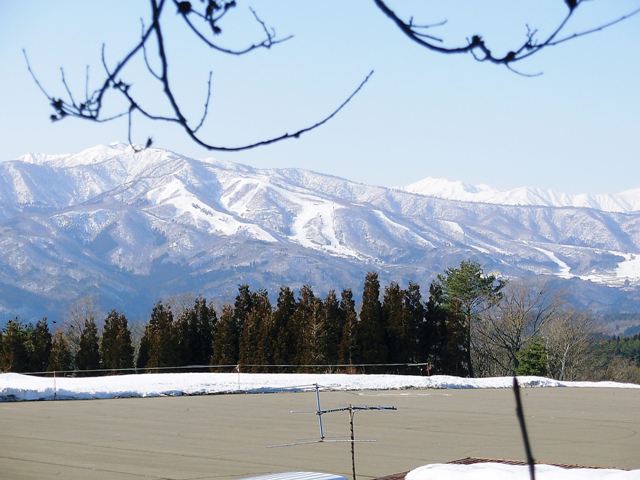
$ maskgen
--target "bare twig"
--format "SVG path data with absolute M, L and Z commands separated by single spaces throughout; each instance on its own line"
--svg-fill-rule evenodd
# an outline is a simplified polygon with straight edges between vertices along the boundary
M 76 104 L 73 95 L 66 80 L 64 69 L 60 66 L 61 80 L 63 85 L 69 97 L 71 103 L 75 108 Z
M 155 72 L 151 66 L 148 58 L 146 46 L 146 42 L 144 42 L 142 47 L 143 49 L 143 58 L 148 71 L 152 76 L 158 80 L 161 80 L 160 76 Z M 144 35 L 144 31 L 145 31 L 143 19 L 140 19 L 141 24 L 142 38 Z
M 238 50 L 228 49 L 220 46 L 201 32 L 189 17 L 202 19 L 211 29 L 212 35 L 218 35 L 222 32 L 218 23 L 235 4 L 234 0 L 218 1 L 206 0 L 204 13 L 196 11 L 189 1 L 150 0 L 151 20 L 149 27 L 141 18 L 141 32 L 139 41 L 111 68 L 106 58 L 106 46 L 102 44 L 101 59 L 105 74 L 102 84 L 91 93 L 89 87 L 89 72 L 87 66 L 84 99 L 81 103 L 76 101 L 61 69 L 62 83 L 69 99 L 65 100 L 49 95 L 32 70 L 26 51 L 24 55 L 28 70 L 39 89 L 48 99 L 54 110 L 51 120 L 60 120 L 68 116 L 96 122 L 106 122 L 127 116 L 127 135 L 130 145 L 137 151 L 141 148 L 134 145 L 132 139 L 133 117 L 136 112 L 151 120 L 174 123 L 180 126 L 193 141 L 210 150 L 225 151 L 239 151 L 274 143 L 291 138 L 296 138 L 326 123 L 347 105 L 368 81 L 373 72 L 370 72 L 349 97 L 327 116 L 307 127 L 299 129 L 292 133 L 287 133 L 263 140 L 243 145 L 230 147 L 209 142 L 199 136 L 199 132 L 203 126 L 209 113 L 213 88 L 212 75 L 210 71 L 207 86 L 207 93 L 202 116 L 194 127 L 184 113 L 170 80 L 170 62 L 165 45 L 166 39 L 163 32 L 161 16 L 166 5 L 172 3 L 190 28 L 202 42 L 214 50 L 227 54 L 242 55 L 259 48 L 269 48 L 291 38 L 291 36 L 278 39 L 274 31 L 251 9 L 254 18 L 261 27 L 265 36 L 263 40 Z M 156 114 L 142 104 L 134 94 L 131 82 L 124 80 L 123 75 L 126 67 L 140 52 L 147 70 L 151 76 L 161 83 L 163 94 L 170 106 L 170 114 Z M 103 110 L 106 95 L 109 90 L 119 94 L 127 104 L 125 111 L 109 116 L 105 116 Z M 147 43 L 153 35 L 157 44 L 156 58 L 160 68 L 153 68 Z M 149 146 L 153 141 L 149 138 L 145 146 Z
M 425 34 L 419 30 L 443 24 L 424 25 L 420 26 L 415 24 L 412 17 L 407 21 L 403 20 L 386 4 L 385 0 L 373 0 L 376 6 L 409 38 L 421 46 L 436 52 L 446 54 L 471 54 L 476 61 L 503 65 L 516 74 L 527 77 L 538 77 L 541 73 L 527 74 L 513 68 L 511 64 L 525 59 L 548 47 L 554 46 L 580 37 L 606 29 L 640 13 L 640 8 L 634 10 L 617 18 L 590 29 L 571 34 L 561 38 L 557 38 L 565 29 L 569 21 L 585 0 L 566 0 L 567 12 L 561 19 L 557 26 L 543 40 L 537 41 L 538 29 L 533 29 L 527 24 L 527 32 L 525 41 L 514 49 L 509 51 L 504 55 L 497 55 L 490 49 L 482 36 L 478 34 L 468 37 L 466 45 L 452 46 L 442 45 L 442 39 Z
M 204 123 L 206 118 L 208 115 L 208 111 L 210 102 L 212 86 L 212 76 L 213 72 L 211 70 L 209 73 L 207 88 L 207 96 L 205 101 L 203 114 L 197 126 L 193 130 L 195 134 L 201 128 Z

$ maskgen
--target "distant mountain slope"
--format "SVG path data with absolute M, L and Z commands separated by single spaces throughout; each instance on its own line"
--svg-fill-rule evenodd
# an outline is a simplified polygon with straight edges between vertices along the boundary
M 629 212 L 640 211 L 640 188 L 626 191 L 615 194 L 567 194 L 539 188 L 523 187 L 506 190 L 499 190 L 483 184 L 472 185 L 457 181 L 428 177 L 402 188 L 404 190 L 413 193 L 445 199 L 507 205 L 592 208 L 610 212 Z
M 226 162 L 196 160 L 156 148 L 135 153 L 126 145 L 97 146 L 73 155 L 28 155 L 17 160 L 0 162 L 0 310 L 10 314 L 40 315 L 60 313 L 68 303 L 83 295 L 98 295 L 104 306 L 144 313 L 157 298 L 185 291 L 230 301 L 242 281 L 274 292 L 283 284 L 298 286 L 308 282 L 321 293 L 331 288 L 360 287 L 365 271 L 378 270 L 383 280 L 416 281 L 426 286 L 434 275 L 468 257 L 480 261 L 486 269 L 508 276 L 547 275 L 568 284 L 577 302 L 597 308 L 635 311 L 640 281 L 640 212 L 608 212 L 600 209 L 501 205 L 440 199 L 387 188 L 370 186 L 300 169 L 258 169 Z

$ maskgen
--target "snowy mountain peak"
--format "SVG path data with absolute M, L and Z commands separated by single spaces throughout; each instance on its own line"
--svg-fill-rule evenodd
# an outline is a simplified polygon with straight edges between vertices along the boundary
M 552 190 L 532 187 L 521 187 L 504 190 L 500 190 L 484 184 L 475 185 L 444 179 L 428 177 L 403 188 L 405 191 L 421 195 L 434 197 L 443 199 L 504 205 L 590 208 L 610 212 L 629 212 L 640 211 L 640 188 L 629 190 L 615 194 L 570 194 L 558 192 Z
M 486 269 L 508 276 L 546 275 L 567 281 L 581 281 L 624 289 L 640 285 L 640 213 L 633 213 L 631 201 L 608 204 L 602 199 L 570 197 L 534 189 L 516 189 L 503 192 L 484 186 L 428 178 L 413 189 L 432 196 L 364 184 L 300 169 L 260 169 L 235 163 L 194 159 L 155 147 L 136 153 L 127 144 L 101 145 L 70 155 L 28 155 L 19 160 L 0 162 L 0 310 L 17 314 L 30 308 L 39 316 L 38 305 L 62 305 L 83 295 L 102 295 L 109 308 L 144 308 L 163 296 L 185 291 L 230 299 L 238 284 L 247 282 L 274 292 L 283 284 L 297 286 L 307 283 L 322 289 L 358 286 L 366 271 L 378 270 L 384 280 L 428 282 L 434 275 L 468 257 L 480 261 Z M 558 207 L 579 202 L 598 202 L 599 209 Z M 637 198 L 639 190 L 626 192 L 628 199 Z M 615 207 L 630 214 L 609 213 Z M 544 205 L 520 208 L 506 205 Z
M 487 185 L 481 184 L 476 185 L 464 183 L 460 181 L 454 181 L 441 178 L 427 177 L 404 188 L 404 189 L 409 192 L 434 196 L 441 198 L 463 199 L 470 198 L 475 194 L 483 193 L 490 194 L 494 194 L 499 192 Z

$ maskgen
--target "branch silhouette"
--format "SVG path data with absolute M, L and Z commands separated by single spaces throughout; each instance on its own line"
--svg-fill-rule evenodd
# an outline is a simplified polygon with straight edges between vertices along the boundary
M 397 13 L 388 6 L 386 0 L 373 0 L 378 9 L 386 16 L 412 41 L 429 50 L 443 54 L 470 54 L 477 62 L 488 62 L 498 65 L 502 65 L 517 74 L 529 77 L 541 75 L 540 73 L 532 74 L 525 74 L 514 68 L 513 64 L 528 58 L 544 49 L 597 32 L 604 30 L 640 13 L 640 7 L 619 17 L 583 31 L 565 34 L 565 31 L 570 20 L 578 10 L 588 0 L 561 0 L 567 8 L 566 14 L 559 21 L 556 27 L 548 34 L 544 38 L 538 39 L 539 30 L 526 25 L 526 34 L 523 42 L 511 49 L 505 55 L 498 55 L 491 49 L 482 35 L 476 34 L 467 37 L 466 43 L 461 45 L 447 46 L 442 38 L 426 33 L 429 29 L 444 25 L 446 20 L 438 23 L 423 25 L 415 24 L 412 16 L 408 21 L 403 20 Z
M 199 120 L 192 123 L 179 103 L 170 79 L 170 62 L 165 46 L 166 42 L 162 16 L 168 4 L 172 4 L 187 26 L 199 40 L 213 50 L 226 54 L 240 56 L 262 48 L 269 49 L 293 37 L 278 38 L 274 29 L 267 26 L 254 10 L 250 9 L 254 19 L 260 26 L 265 38 L 240 49 L 233 49 L 221 45 L 218 40 L 222 32 L 221 21 L 231 9 L 236 7 L 236 0 L 226 1 L 206 0 L 199 11 L 190 1 L 168 0 L 150 0 L 151 14 L 148 28 L 142 19 L 140 40 L 112 68 L 108 64 L 103 43 L 101 58 L 105 76 L 99 88 L 89 91 L 89 71 L 87 66 L 84 100 L 77 101 L 68 85 L 64 72 L 61 67 L 61 80 L 67 97 L 51 95 L 44 87 L 34 72 L 26 51 L 23 52 L 28 71 L 41 92 L 45 95 L 53 109 L 50 119 L 55 122 L 70 117 L 101 123 L 127 116 L 127 135 L 130 145 L 137 151 L 152 145 L 153 139 L 149 136 L 143 148 L 133 145 L 132 132 L 134 113 L 152 120 L 178 124 L 194 142 L 209 150 L 218 151 L 241 151 L 298 137 L 321 126 L 337 115 L 355 96 L 372 77 L 372 69 L 343 102 L 319 120 L 307 126 L 269 138 L 236 146 L 228 146 L 210 142 L 199 134 L 209 114 L 213 85 L 211 71 L 207 83 L 207 92 L 202 115 Z M 161 84 L 163 95 L 168 102 L 171 113 L 166 115 L 155 114 L 132 93 L 132 84 L 123 77 L 125 67 L 137 56 L 141 56 L 148 73 Z M 110 91 L 115 91 L 124 99 L 127 106 L 121 112 L 108 116 L 104 115 L 105 95 Z M 157 49 L 153 59 L 160 66 L 152 67 L 151 49 L 150 42 L 154 38 Z
M 217 143 L 203 136 L 203 127 L 212 109 L 213 73 L 209 72 L 206 95 L 202 115 L 194 120 L 190 119 L 179 102 L 170 77 L 170 61 L 166 48 L 167 37 L 163 25 L 168 7 L 173 5 L 176 13 L 196 39 L 214 51 L 228 55 L 241 56 L 259 49 L 269 49 L 294 37 L 290 36 L 279 37 L 251 7 L 250 12 L 263 34 L 262 39 L 239 48 L 231 48 L 222 43 L 222 21 L 236 6 L 236 0 L 202 0 L 198 2 L 179 0 L 150 0 L 150 15 L 148 23 L 141 19 L 141 29 L 139 41 L 111 67 L 107 61 L 105 52 L 106 46 L 102 45 L 101 60 L 105 75 L 98 88 L 91 90 L 89 83 L 89 66 L 86 70 L 83 97 L 72 92 L 63 69 L 60 69 L 63 96 L 49 94 L 36 75 L 25 49 L 23 53 L 28 71 L 39 89 L 48 100 L 53 110 L 50 119 L 55 122 L 70 117 L 101 123 L 127 117 L 127 134 L 130 144 L 138 151 L 132 140 L 132 130 L 135 114 L 153 121 L 176 123 L 192 141 L 209 150 L 230 152 L 246 150 L 298 137 L 322 126 L 338 114 L 361 90 L 373 75 L 371 70 L 344 101 L 319 120 L 309 125 L 265 139 L 234 146 Z M 447 45 L 443 38 L 432 34 L 432 29 L 446 25 L 446 20 L 434 23 L 418 23 L 412 18 L 404 20 L 383 0 L 372 0 L 377 8 L 387 17 L 412 41 L 429 50 L 442 54 L 469 54 L 477 61 L 501 65 L 520 76 L 533 77 L 542 73 L 527 74 L 515 68 L 514 64 L 528 58 L 544 49 L 604 30 L 640 13 L 640 7 L 628 13 L 585 30 L 571 33 L 566 32 L 569 21 L 587 0 L 561 0 L 566 7 L 566 12 L 551 31 L 540 39 L 539 29 L 527 25 L 524 40 L 504 55 L 496 54 L 481 34 L 470 35 L 462 45 Z M 136 57 L 140 57 L 150 77 L 160 85 L 170 113 L 162 114 L 153 112 L 150 106 L 133 93 L 133 83 L 125 77 L 125 69 Z M 105 97 L 110 91 L 118 94 L 125 105 L 119 113 L 105 115 Z M 150 146 L 153 142 L 149 136 L 145 145 Z

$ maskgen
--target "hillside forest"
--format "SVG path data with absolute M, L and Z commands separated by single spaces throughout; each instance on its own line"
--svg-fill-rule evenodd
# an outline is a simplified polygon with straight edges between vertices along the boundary
M 542 284 L 519 281 L 505 281 L 484 272 L 480 264 L 467 260 L 437 276 L 425 294 L 417 283 L 410 282 L 405 288 L 394 282 L 381 289 L 377 273 L 369 271 L 364 281 L 361 306 L 357 309 L 352 289 L 331 290 L 322 299 L 306 284 L 296 294 L 291 287 L 281 286 L 274 306 L 266 290 L 253 290 L 247 285 L 240 285 L 234 301 L 217 309 L 200 296 L 190 303 L 178 306 L 160 301 L 155 304 L 146 324 L 130 324 L 124 313 L 113 310 L 100 320 L 90 308 L 71 316 L 53 333 L 46 317 L 33 324 L 14 318 L 0 331 L 0 370 L 7 372 L 58 372 L 72 376 L 161 371 L 182 371 L 206 367 L 209 371 L 394 373 L 420 375 L 442 374 L 473 377 L 513 375 L 541 375 L 563 380 L 610 380 L 640 383 L 640 333 L 632 337 L 603 337 L 596 334 L 589 312 L 577 311 L 563 303 L 561 293 L 552 293 Z

